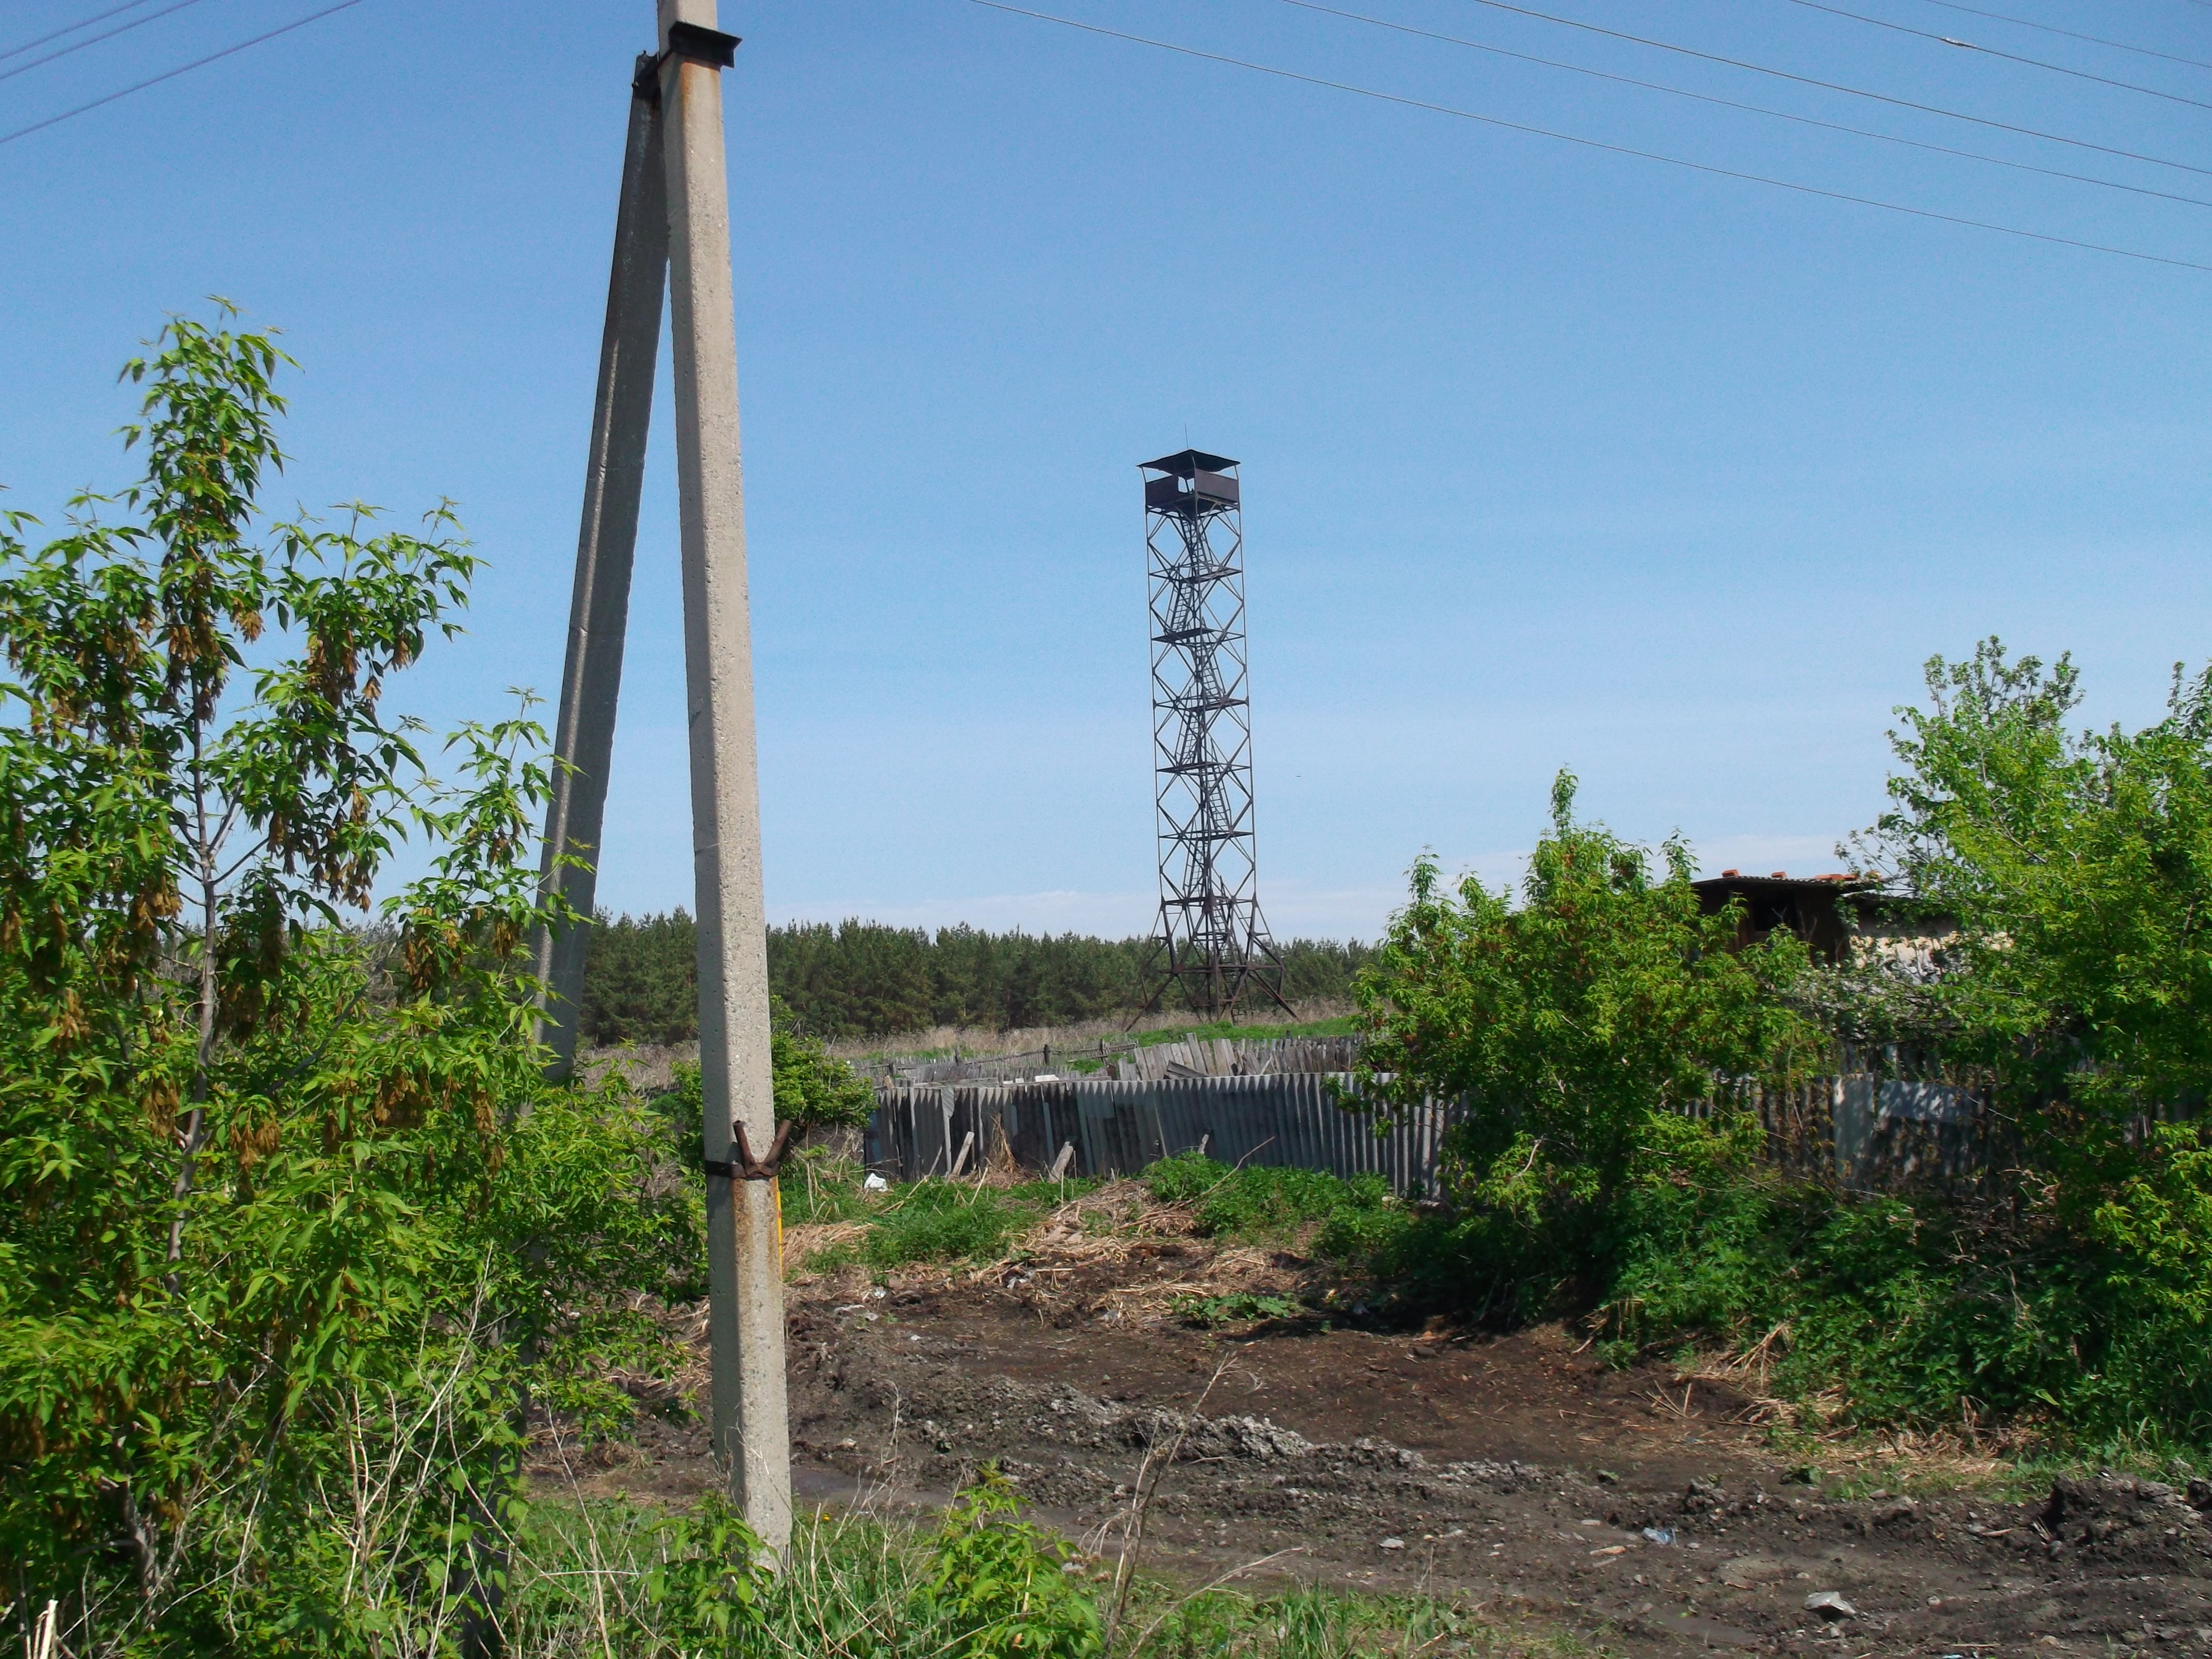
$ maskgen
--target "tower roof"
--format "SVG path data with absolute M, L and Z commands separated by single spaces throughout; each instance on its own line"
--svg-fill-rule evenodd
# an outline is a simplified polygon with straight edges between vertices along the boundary
M 1140 464 L 1140 469 L 1164 472 L 1178 477 L 1191 478 L 1197 471 L 1218 472 L 1240 465 L 1234 459 L 1192 449 L 1186 450 Z

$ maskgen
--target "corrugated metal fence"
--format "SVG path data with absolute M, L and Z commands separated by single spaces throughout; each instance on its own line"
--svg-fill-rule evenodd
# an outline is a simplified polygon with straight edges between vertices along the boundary
M 1334 1091 L 1350 1085 L 1350 1078 L 1313 1073 L 1136 1080 L 1073 1079 L 1018 1084 L 881 1087 L 866 1154 L 871 1167 L 904 1180 L 947 1173 L 967 1153 L 966 1169 L 975 1169 L 1002 1144 L 1018 1165 L 1030 1171 L 1045 1171 L 1072 1145 L 1070 1174 L 1131 1175 L 1158 1158 L 1200 1147 L 1224 1163 L 1319 1169 L 1346 1176 L 1370 1170 L 1382 1175 L 1398 1191 L 1434 1188 L 1437 1150 L 1450 1111 L 1432 1104 L 1379 1136 L 1371 1119 L 1339 1106 Z
M 1378 1136 L 1374 1119 L 1340 1104 L 1353 1082 L 1348 1074 L 1286 1073 L 1273 1075 L 879 1086 L 866 1153 L 870 1167 L 900 1180 L 979 1169 L 986 1160 L 1008 1155 L 1024 1171 L 1043 1173 L 1071 1146 L 1069 1173 L 1088 1176 L 1131 1175 L 1161 1158 L 1200 1147 L 1224 1163 L 1317 1169 L 1347 1177 L 1369 1170 L 1383 1176 L 1396 1191 L 1435 1191 L 1439 1146 L 1458 1105 L 1431 1101 Z M 1969 1187 L 2006 1162 L 2014 1149 L 2009 1126 L 1966 1091 L 1951 1085 L 1857 1074 L 1817 1079 L 1783 1092 L 1746 1088 L 1742 1102 L 1765 1126 L 1771 1163 L 1860 1190 L 1924 1182 Z
M 1849 1189 L 1884 1190 L 1919 1183 L 1953 1188 L 1972 1187 L 2017 1160 L 2021 1150 L 2014 1123 L 1987 1108 L 1977 1094 L 1954 1085 L 1859 1073 L 1820 1079 L 1789 1091 L 1747 1092 L 1767 1133 L 1768 1160 L 1796 1173 L 1833 1179 Z

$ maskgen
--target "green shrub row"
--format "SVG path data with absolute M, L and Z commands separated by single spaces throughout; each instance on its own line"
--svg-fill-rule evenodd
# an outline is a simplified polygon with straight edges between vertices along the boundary
M 2212 944 L 2195 919 L 2212 910 L 2212 676 L 2176 679 L 2168 717 L 2139 732 L 2069 730 L 2078 693 L 2071 665 L 2012 661 L 1990 641 L 1964 664 L 1930 663 L 1929 708 L 1903 710 L 1891 807 L 1855 852 L 1917 916 L 1934 911 L 1952 927 L 1916 959 L 1872 950 L 1825 962 L 1784 928 L 1760 936 L 1740 902 L 1710 908 L 1679 838 L 1654 851 L 1577 818 L 1565 773 L 1519 893 L 1443 880 L 1432 860 L 1417 862 L 1410 896 L 1360 976 L 1364 1097 L 1387 1115 L 1439 1097 L 1463 1104 L 1440 1162 L 1442 1207 L 1417 1216 L 1384 1211 L 1362 1237 L 1364 1266 L 1407 1311 L 1440 1310 L 1501 1323 L 1562 1316 L 1587 1320 L 1614 1356 L 1707 1342 L 1741 1350 L 1771 1390 L 1859 1423 L 2040 1425 L 2056 1441 L 2212 1445 Z M 1723 1079 L 1783 1088 L 1835 1068 L 1843 1045 L 1968 1089 L 2002 1131 L 2003 1153 L 1967 1179 L 1923 1173 L 1881 1197 L 1784 1176 L 1762 1163 L 1764 1132 Z

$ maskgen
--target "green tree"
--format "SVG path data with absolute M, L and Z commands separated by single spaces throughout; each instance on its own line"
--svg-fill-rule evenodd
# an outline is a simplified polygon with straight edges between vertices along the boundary
M 602 910 L 592 921 L 587 948 L 580 1018 L 582 1037 L 586 1045 L 606 1046 L 629 1043 L 672 1045 L 696 1038 L 697 1027 L 696 930 L 691 917 L 680 908 L 668 913 L 613 919 Z
M 1960 933 L 1926 982 L 1889 989 L 1923 1040 L 1959 1072 L 1979 1080 L 2023 1133 L 2025 1158 L 2004 1236 L 1983 1241 L 1978 1254 L 2008 1257 L 2010 1349 L 2038 1362 L 2041 1393 L 2084 1425 L 2151 1423 L 2185 1439 L 2212 1437 L 2212 1395 L 2195 1360 L 2212 1333 L 2212 669 L 2191 678 L 2176 665 L 2165 717 L 2140 729 L 2069 730 L 2081 691 L 2070 659 L 2012 659 L 1994 637 L 1964 661 L 1927 664 L 1928 708 L 1902 709 L 1889 806 L 1860 848 L 1917 899 L 1955 916 Z
M 1785 934 L 1752 951 L 1737 951 L 1735 913 L 1701 914 L 1686 845 L 1666 842 L 1657 869 L 1648 850 L 1572 817 L 1575 780 L 1563 772 L 1553 788 L 1552 824 L 1534 851 L 1519 907 L 1470 876 L 1454 896 L 1440 890 L 1437 864 L 1425 856 L 1414 867 L 1411 904 L 1397 915 L 1358 984 L 1370 1036 L 1362 1082 L 1388 1101 L 1464 1097 L 1468 1112 L 1451 1147 L 1468 1188 L 1489 1201 L 1522 1209 L 1554 1198 L 1600 1204 L 1619 1188 L 1665 1127 L 1717 1095 L 1717 1079 L 1782 1075 L 1809 1052 L 1815 1035 L 1772 994 L 1804 969 L 1803 948 Z
M 1431 1098 L 1458 1099 L 1462 1112 L 1445 1146 L 1442 1172 L 1460 1212 L 1449 1239 L 1423 1235 L 1429 1276 L 1463 1274 L 1464 1284 L 1430 1283 L 1423 1294 L 1524 1313 L 1601 1295 L 1643 1188 L 1741 1170 L 1754 1146 L 1758 1124 L 1734 1106 L 1731 1079 L 1781 1079 L 1817 1048 L 1818 1035 L 1776 995 L 1806 967 L 1802 946 L 1785 935 L 1750 951 L 1737 951 L 1735 914 L 1701 914 L 1686 846 L 1670 840 L 1658 855 L 1573 817 L 1574 779 L 1562 772 L 1553 788 L 1552 823 L 1534 850 L 1520 903 L 1468 877 L 1455 894 L 1443 888 L 1432 858 L 1415 864 L 1411 896 L 1358 980 L 1358 997 L 1369 1036 L 1357 1082 L 1364 1101 L 1390 1111 Z
M 1917 897 L 1955 916 L 1961 929 L 1945 969 L 1921 994 L 1929 1035 L 1954 1060 L 1984 1072 L 2039 1138 L 2039 1156 L 2068 1169 L 2087 1206 L 2136 1172 L 2142 1118 L 2196 1113 L 2212 1091 L 2212 669 L 2190 680 L 2177 665 L 2166 718 L 2140 730 L 2069 731 L 2081 693 L 2071 660 L 2012 659 L 1993 638 L 1964 662 L 1928 664 L 1929 708 L 1905 709 L 1892 743 L 1903 767 L 1889 783 L 1891 806 L 1860 844 L 1865 854 Z
M 428 776 L 418 726 L 383 712 L 387 683 L 454 625 L 476 563 L 443 507 L 416 533 L 376 531 L 368 508 L 344 508 L 339 526 L 261 521 L 257 495 L 278 467 L 279 353 L 268 336 L 234 331 L 179 319 L 125 374 L 143 387 L 143 479 L 116 497 L 78 497 L 70 532 L 33 550 L 16 514 L 0 538 L 0 697 L 17 710 L 0 735 L 0 1571 L 18 1608 L 58 1595 L 83 1619 L 157 1632 L 186 1648 L 289 1651 L 363 1640 L 380 1620 L 426 1621 L 433 1647 L 487 1587 L 466 1553 L 512 1515 L 522 1385 L 551 1410 L 604 1425 L 628 1409 L 603 1375 L 610 1358 L 663 1365 L 669 1353 L 627 1289 L 678 1289 L 696 1257 L 696 1206 L 648 1196 L 658 1126 L 617 1087 L 595 1097 L 544 1089 L 515 949 L 538 917 L 531 830 L 545 791 L 542 732 L 523 718 L 465 728 L 447 745 L 453 781 Z M 409 835 L 432 849 L 428 872 L 385 906 L 388 949 L 340 924 L 367 909 L 386 857 Z

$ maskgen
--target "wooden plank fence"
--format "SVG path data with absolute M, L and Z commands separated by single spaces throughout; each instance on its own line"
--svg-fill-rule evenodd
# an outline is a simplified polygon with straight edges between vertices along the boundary
M 902 1181 L 947 1174 L 969 1148 L 968 1170 L 1008 1156 L 1021 1170 L 1042 1176 L 1072 1147 L 1066 1174 L 1129 1176 L 1163 1157 L 1200 1148 L 1224 1163 L 1314 1169 L 1346 1177 L 1373 1171 L 1401 1194 L 1434 1194 L 1443 1138 L 1460 1110 L 1457 1103 L 1430 1102 L 1378 1134 L 1374 1119 L 1340 1104 L 1354 1082 L 1348 1073 L 1281 1073 L 1273 1074 L 878 1085 L 877 1113 L 865 1139 L 869 1168 Z M 1956 1085 L 1859 1074 L 1820 1079 L 1784 1091 L 1744 1085 L 1738 1098 L 1765 1127 L 1768 1161 L 1794 1173 L 1858 1190 L 1888 1190 L 1915 1184 L 1970 1188 L 2013 1160 L 2018 1148 L 2008 1124 Z
M 1000 1085 L 957 1084 L 878 1089 L 878 1109 L 868 1138 L 869 1167 L 902 1180 L 946 1173 L 969 1133 L 993 1156 L 1002 1145 L 1019 1168 L 1040 1174 L 1051 1168 L 1065 1147 L 1073 1146 L 1068 1173 L 1088 1176 L 1131 1175 L 1161 1158 L 1200 1148 L 1224 1163 L 1322 1170 L 1346 1177 L 1369 1170 L 1383 1176 L 1397 1191 L 1433 1190 L 1438 1151 L 1451 1112 L 1443 1106 L 1426 1106 L 1380 1136 L 1371 1119 L 1338 1105 L 1332 1088 L 1349 1085 L 1348 1076 L 1310 1073 L 1145 1079 L 1073 1079 Z

